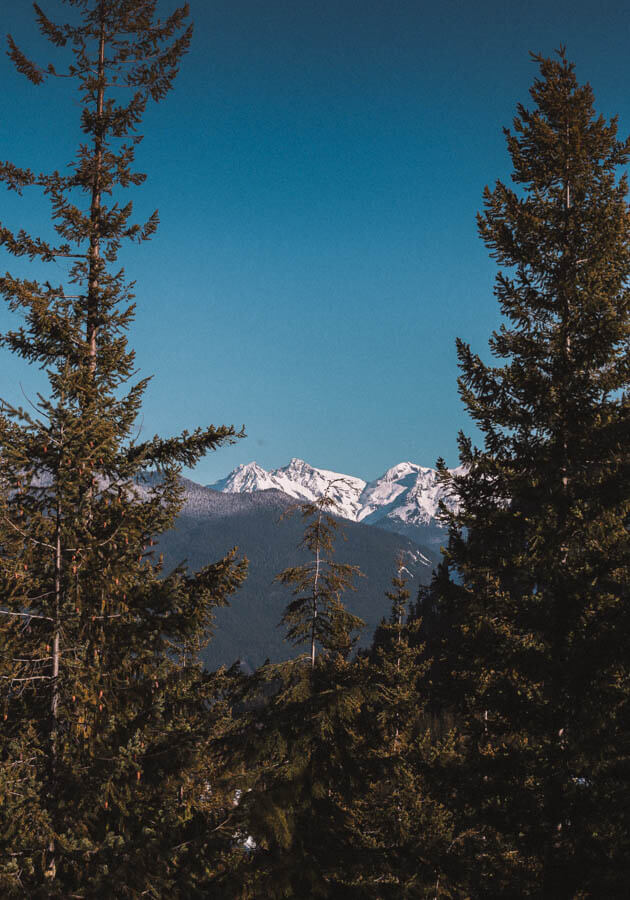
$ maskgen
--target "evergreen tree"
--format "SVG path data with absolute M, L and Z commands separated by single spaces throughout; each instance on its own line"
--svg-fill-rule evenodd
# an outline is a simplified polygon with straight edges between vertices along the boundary
M 354 754 L 362 773 L 350 805 L 350 819 L 353 837 L 352 883 L 357 897 L 392 898 L 435 896 L 440 871 L 439 863 L 452 839 L 452 824 L 448 812 L 432 797 L 426 777 L 437 756 L 448 754 L 448 741 L 435 734 L 428 711 L 428 674 L 430 663 L 420 636 L 421 618 L 408 618 L 409 591 L 402 556 L 392 581 L 392 589 L 385 594 L 391 602 L 391 615 L 377 630 L 371 652 L 366 660 L 365 696 Z
M 196 660 L 211 622 L 213 606 L 223 604 L 245 575 L 233 554 L 191 577 L 181 567 L 166 575 L 154 557 L 154 537 L 172 526 L 180 502 L 179 467 L 236 438 L 234 427 L 205 428 L 170 439 L 139 442 L 133 431 L 147 379 L 134 381 L 135 361 L 125 337 L 134 315 L 133 289 L 115 263 L 124 241 L 146 241 L 157 228 L 157 212 L 143 225 L 132 222 L 132 203 L 121 203 L 122 192 L 146 178 L 134 169 L 139 123 L 150 100 L 159 101 L 169 92 L 191 37 L 187 4 L 161 20 L 156 18 L 156 0 L 64 0 L 74 9 L 73 24 L 56 25 L 35 5 L 40 32 L 60 51 L 71 55 L 65 70 L 31 63 L 9 36 L 9 54 L 18 70 L 36 84 L 61 76 L 79 93 L 83 139 L 68 169 L 39 174 L 5 161 L 0 176 L 11 190 L 40 189 L 49 200 L 56 239 L 51 241 L 1 225 L 0 242 L 9 255 L 35 260 L 38 273 L 51 263 L 55 278 L 66 266 L 62 283 L 3 275 L 0 292 L 24 322 L 2 337 L 2 345 L 46 371 L 50 390 L 24 410 L 3 402 L 0 419 L 0 696 L 3 712 L 0 734 L 0 892 L 38 897 L 194 896 L 214 867 L 213 853 L 230 852 L 229 842 L 216 846 L 233 800 L 208 787 L 218 780 L 213 759 L 206 756 L 213 729 L 225 727 L 224 675 L 205 676 Z
M 277 576 L 276 580 L 283 584 L 293 585 L 294 600 L 289 603 L 282 619 L 282 624 L 287 625 L 287 639 L 297 645 L 309 642 L 311 668 L 315 667 L 317 645 L 323 646 L 329 650 L 339 649 L 346 657 L 353 644 L 345 644 L 351 634 L 363 625 L 360 619 L 347 612 L 340 600 L 340 595 L 344 590 L 353 589 L 353 578 L 361 573 L 356 566 L 336 563 L 333 558 L 334 549 L 333 543 L 338 524 L 331 514 L 338 505 L 330 492 L 335 483 L 344 479 L 335 479 L 328 484 L 326 492 L 317 500 L 300 504 L 299 509 L 306 524 L 300 548 L 308 551 L 311 558 L 304 564 L 286 569 Z
M 307 646 L 309 652 L 286 662 L 262 666 L 246 689 L 250 712 L 236 732 L 236 742 L 244 748 L 244 768 L 251 774 L 240 803 L 241 833 L 254 842 L 224 895 L 232 897 L 343 897 L 347 852 L 346 800 L 357 772 L 353 757 L 352 731 L 361 706 L 361 690 L 350 654 L 355 641 L 353 634 L 363 623 L 343 607 L 341 594 L 359 573 L 356 567 L 333 562 L 333 535 L 338 526 L 331 514 L 335 504 L 328 492 L 322 498 L 299 506 L 306 523 L 302 545 L 311 557 L 305 564 L 282 571 L 277 580 L 294 586 L 294 596 L 283 618 L 289 641 Z
M 461 776 L 456 790 L 447 792 L 465 839 L 451 850 L 460 857 L 463 889 L 471 896 L 618 897 L 626 894 L 630 855 L 630 797 L 628 792 L 630 667 L 629 525 L 630 223 L 625 175 L 617 176 L 630 155 L 630 142 L 617 140 L 617 122 L 595 115 L 591 86 L 579 84 L 563 50 L 554 60 L 535 56 L 540 72 L 531 89 L 532 109 L 519 105 L 513 128 L 505 132 L 513 166 L 513 189 L 500 182 L 485 192 L 479 232 L 503 270 L 497 275 L 496 294 L 506 321 L 489 341 L 498 365 L 486 365 L 464 342 L 458 342 L 461 396 L 486 440 L 481 450 L 460 435 L 460 457 L 466 471 L 449 480 L 460 507 L 452 516 L 447 562 L 455 576 L 444 589 L 448 628 L 444 628 L 451 704 L 461 725 Z

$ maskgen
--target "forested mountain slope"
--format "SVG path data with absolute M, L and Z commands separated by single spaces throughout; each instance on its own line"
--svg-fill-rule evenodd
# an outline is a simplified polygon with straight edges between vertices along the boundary
M 288 589 L 274 582 L 274 576 L 285 568 L 303 561 L 304 557 L 298 546 L 304 529 L 298 514 L 284 516 L 297 502 L 279 490 L 265 490 L 252 493 L 222 493 L 185 480 L 185 504 L 174 528 L 161 538 L 158 548 L 164 555 L 166 570 L 185 560 L 190 572 L 195 571 L 235 547 L 250 561 L 248 578 L 232 599 L 229 607 L 217 610 L 215 635 L 204 654 L 204 662 L 211 667 L 243 658 L 254 667 L 268 658 L 280 660 L 291 655 L 294 649 L 283 641 L 282 632 L 277 626 L 290 595 Z M 429 581 L 437 556 L 435 549 L 422 546 L 401 535 L 343 519 L 341 523 L 346 539 L 338 538 L 336 555 L 337 561 L 357 564 L 366 576 L 357 581 L 357 591 L 346 596 L 348 607 L 367 622 L 361 642 L 367 644 L 377 624 L 388 611 L 388 602 L 383 594 L 389 585 L 398 553 L 402 551 L 411 577 L 412 590 Z

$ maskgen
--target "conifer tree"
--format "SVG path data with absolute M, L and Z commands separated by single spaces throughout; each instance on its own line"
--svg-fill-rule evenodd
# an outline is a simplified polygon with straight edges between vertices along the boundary
M 124 190 L 145 180 L 133 165 L 141 138 L 136 129 L 149 102 L 165 98 L 191 39 L 187 4 L 163 19 L 156 18 L 156 0 L 64 0 L 73 9 L 72 24 L 57 25 L 35 4 L 39 29 L 66 61 L 66 68 L 30 62 L 9 36 L 9 54 L 19 72 L 38 85 L 60 76 L 80 96 L 82 140 L 68 169 L 38 174 L 9 162 L 0 165 L 0 176 L 9 190 L 39 189 L 50 201 L 55 240 L 45 240 L 21 227 L 0 226 L 0 243 L 7 254 L 36 261 L 38 273 L 51 263 L 51 279 L 1 276 L 0 292 L 23 322 L 1 337 L 2 345 L 47 372 L 49 388 L 25 409 L 2 403 L 0 426 L 0 894 L 36 897 L 107 896 L 192 896 L 211 870 L 222 822 L 233 803 L 208 789 L 217 777 L 207 751 L 214 727 L 222 729 L 226 715 L 223 675 L 205 676 L 197 661 L 215 606 L 223 604 L 245 575 L 234 554 L 190 577 L 182 567 L 165 574 L 154 556 L 154 538 L 172 525 L 180 503 L 179 467 L 236 438 L 234 427 L 202 428 L 171 439 L 138 440 L 135 425 L 147 379 L 135 380 L 135 359 L 125 336 L 134 316 L 133 287 L 115 262 L 124 241 L 147 241 L 158 225 L 157 211 L 145 224 L 134 223 L 132 203 L 123 201 Z
M 427 674 L 431 665 L 420 636 L 421 621 L 420 617 L 409 618 L 409 593 L 403 558 L 399 557 L 391 589 L 385 594 L 391 602 L 390 616 L 377 630 L 371 651 L 364 663 L 366 671 L 363 681 L 365 695 L 354 753 L 362 774 L 349 805 L 349 818 L 353 835 L 352 884 L 356 896 L 379 898 L 434 897 L 440 861 L 452 839 L 452 826 L 450 814 L 432 797 L 426 777 L 436 755 L 447 753 L 447 743 L 433 733 L 427 709 L 429 695 Z
M 359 573 L 356 567 L 333 562 L 333 539 L 337 524 L 331 513 L 336 504 L 328 492 L 322 498 L 299 506 L 306 523 L 302 547 L 308 549 L 310 558 L 305 564 L 282 571 L 277 580 L 294 586 L 294 596 L 283 617 L 289 641 L 307 646 L 308 652 L 286 662 L 262 666 L 246 689 L 251 715 L 245 717 L 235 737 L 244 750 L 244 766 L 251 776 L 240 802 L 241 834 L 248 835 L 253 844 L 225 893 L 232 897 L 340 897 L 346 877 L 348 842 L 345 805 L 356 770 L 352 754 L 352 728 L 360 710 L 361 692 L 350 655 L 356 639 L 353 634 L 363 622 L 345 609 L 340 597 Z
M 502 268 L 495 285 L 505 322 L 489 341 L 498 364 L 488 365 L 463 342 L 458 342 L 461 396 L 485 438 L 481 449 L 460 435 L 460 457 L 466 471 L 449 480 L 460 507 L 451 517 L 447 563 L 455 576 L 444 589 L 449 626 L 445 631 L 451 701 L 462 725 L 462 773 L 457 789 L 448 793 L 463 832 L 475 837 L 452 848 L 461 857 L 465 891 L 471 896 L 616 897 L 627 892 L 630 824 L 628 787 L 630 670 L 629 537 L 630 224 L 626 178 L 618 172 L 629 160 L 630 142 L 617 140 L 617 122 L 595 114 L 591 86 L 579 84 L 563 50 L 557 58 L 533 57 L 541 70 L 531 89 L 532 108 L 519 105 L 512 129 L 505 132 L 513 167 L 513 188 L 499 182 L 485 193 L 479 233 Z
M 277 576 L 276 580 L 283 584 L 293 585 L 294 600 L 289 603 L 283 616 L 282 623 L 287 626 L 287 639 L 295 644 L 309 643 L 311 668 L 315 667 L 318 644 L 330 650 L 337 647 L 346 656 L 352 646 L 344 643 L 349 635 L 363 625 L 360 619 L 347 612 L 340 601 L 340 595 L 344 590 L 353 589 L 353 578 L 360 574 L 359 569 L 353 565 L 336 563 L 333 558 L 334 549 L 333 542 L 338 525 L 331 513 L 338 506 L 331 493 L 332 486 L 343 478 L 330 481 L 324 494 L 315 501 L 303 503 L 299 507 L 301 515 L 306 524 L 300 548 L 308 551 L 311 558 L 306 563 L 286 569 Z

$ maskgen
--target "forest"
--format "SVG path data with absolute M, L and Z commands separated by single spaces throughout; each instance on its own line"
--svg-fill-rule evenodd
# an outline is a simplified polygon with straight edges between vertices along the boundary
M 494 289 L 503 324 L 489 337 L 490 365 L 462 339 L 457 343 L 460 399 L 484 439 L 480 447 L 461 432 L 457 474 L 439 460 L 440 477 L 457 503 L 441 509 L 449 538 L 430 585 L 411 596 L 402 559 L 383 600 L 384 617 L 369 648 L 356 649 L 362 622 L 347 607 L 348 592 L 362 590 L 359 567 L 334 561 L 339 525 L 331 493 L 288 512 L 300 520 L 307 561 L 277 573 L 289 597 L 281 625 L 294 654 L 246 673 L 240 666 L 206 671 L 199 656 L 213 633 L 213 615 L 247 579 L 247 562 L 237 550 L 191 574 L 183 564 L 167 571 L 154 546 L 181 508 L 181 470 L 244 435 L 233 426 L 202 426 L 178 435 L 138 441 L 137 424 L 148 379 L 138 376 L 132 341 L 136 290 L 119 264 L 120 249 L 150 240 L 158 228 L 158 215 L 137 222 L 127 192 L 143 185 L 147 176 L 136 169 L 144 112 L 173 91 L 193 35 L 187 3 L 160 19 L 156 0 L 65 0 L 69 23 L 57 23 L 36 3 L 34 25 L 50 43 L 52 63 L 29 59 L 10 35 L 7 50 L 18 72 L 42 89 L 61 76 L 72 85 L 83 137 L 72 160 L 52 160 L 50 172 L 32 171 L 23 160 L 0 162 L 0 177 L 9 192 L 42 192 L 51 209 L 40 229 L 0 222 L 0 246 L 16 275 L 0 266 L 0 291 L 17 324 L 0 337 L 1 350 L 45 371 L 48 389 L 22 408 L 2 400 L 0 427 L 0 892 L 3 897 L 54 898 L 521 898 L 627 898 L 630 857 L 630 227 L 626 177 L 630 140 L 618 138 L 616 119 L 605 119 L 565 52 L 534 57 L 535 79 L 505 133 L 512 180 L 484 190 L 478 232 L 498 267 Z

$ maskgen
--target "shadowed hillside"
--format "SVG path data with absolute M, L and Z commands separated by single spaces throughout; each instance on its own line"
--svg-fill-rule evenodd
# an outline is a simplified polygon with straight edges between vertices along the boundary
M 248 579 L 232 600 L 230 607 L 217 610 L 215 636 L 202 656 L 208 668 L 231 663 L 241 657 L 255 667 L 269 657 L 274 660 L 286 658 L 296 651 L 283 640 L 283 631 L 277 626 L 290 595 L 290 590 L 273 582 L 275 575 L 286 567 L 303 561 L 307 557 L 297 549 L 304 528 L 298 511 L 289 517 L 281 518 L 295 504 L 295 500 L 276 490 L 237 494 L 221 493 L 186 481 L 186 503 L 175 528 L 163 536 L 159 544 L 167 569 L 185 560 L 191 572 L 221 557 L 234 546 L 239 546 L 239 555 L 247 556 L 250 564 Z M 366 624 L 361 643 L 366 644 L 379 621 L 388 611 L 388 603 L 383 593 L 389 587 L 397 553 L 403 551 L 410 574 L 412 591 L 430 579 L 436 558 L 435 551 L 422 547 L 405 537 L 371 526 L 354 523 L 344 519 L 336 550 L 336 561 L 358 565 L 366 577 L 357 580 L 357 592 L 346 595 L 345 602 L 350 610 L 364 619 Z

